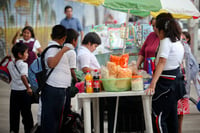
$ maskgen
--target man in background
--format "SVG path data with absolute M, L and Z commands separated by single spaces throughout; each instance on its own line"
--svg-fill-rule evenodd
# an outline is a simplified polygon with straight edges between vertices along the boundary
M 66 16 L 60 23 L 61 25 L 65 26 L 66 30 L 67 29 L 71 28 L 77 31 L 78 32 L 80 32 L 81 38 L 81 42 L 83 39 L 84 34 L 83 30 L 82 25 L 81 25 L 79 20 L 78 19 L 73 17 L 72 14 L 73 16 L 73 8 L 71 6 L 67 5 L 65 8 L 64 12 Z

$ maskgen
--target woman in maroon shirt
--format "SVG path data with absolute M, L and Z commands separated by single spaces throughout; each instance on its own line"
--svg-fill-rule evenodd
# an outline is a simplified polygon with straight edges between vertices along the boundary
M 139 67 L 142 63 L 143 61 L 144 63 L 143 69 L 148 72 L 148 63 L 147 58 L 151 57 L 155 57 L 155 54 L 158 47 L 160 41 L 158 36 L 157 34 L 157 30 L 155 26 L 156 25 L 156 21 L 154 17 L 153 19 L 152 17 L 151 24 L 153 27 L 154 32 L 151 32 L 148 36 L 143 45 L 140 51 L 139 51 L 137 63 L 137 68 L 139 68 Z

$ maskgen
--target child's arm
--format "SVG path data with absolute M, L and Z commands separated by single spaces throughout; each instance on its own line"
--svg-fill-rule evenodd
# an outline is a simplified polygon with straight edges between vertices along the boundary
M 86 73 L 88 71 L 93 71 L 93 69 L 88 67 L 83 67 L 85 68 L 82 68 L 83 73 Z
M 57 67 L 56 66 L 59 62 L 63 55 L 66 51 L 70 50 L 71 49 L 66 46 L 65 46 L 53 57 L 49 57 L 47 61 L 48 67 L 51 68 Z
M 73 78 L 77 83 L 78 81 L 78 80 L 75 73 L 74 68 L 71 68 L 71 74 Z
M 13 46 L 16 42 L 16 41 L 20 34 L 21 30 L 17 31 L 17 32 L 13 38 L 12 41 Z
M 29 85 L 26 75 L 22 75 L 21 78 L 22 81 L 27 89 L 27 93 L 30 95 L 32 95 L 32 90 Z

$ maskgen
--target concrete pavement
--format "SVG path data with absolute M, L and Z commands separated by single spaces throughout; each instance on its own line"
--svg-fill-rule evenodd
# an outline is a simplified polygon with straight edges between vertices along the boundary
M 9 85 L 0 80 L 0 133 L 9 133 L 9 106 L 10 90 Z M 37 104 L 33 104 L 32 106 L 32 110 L 34 119 L 34 123 L 38 122 L 37 121 L 37 112 L 38 106 Z M 20 124 L 20 132 L 18 133 L 24 133 L 22 121 Z
M 9 131 L 9 98 L 10 92 L 9 85 L 5 83 L 0 80 L 0 133 L 8 133 Z M 200 133 L 200 112 L 198 112 L 195 105 L 191 102 L 190 103 L 190 108 L 191 112 L 189 115 L 185 115 L 184 117 L 183 124 L 183 133 Z M 38 106 L 37 104 L 33 104 L 32 106 L 32 110 L 35 124 L 37 121 L 37 112 Z M 197 99 L 196 91 L 193 85 L 192 84 L 191 96 L 196 99 Z M 21 122 L 20 125 L 20 133 L 23 133 L 23 126 Z

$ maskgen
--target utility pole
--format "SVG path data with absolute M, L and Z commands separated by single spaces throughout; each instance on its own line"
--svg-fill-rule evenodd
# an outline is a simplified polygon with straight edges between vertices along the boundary
M 191 49 L 193 53 L 197 60 L 198 54 L 198 46 L 199 44 L 197 43 L 200 43 L 200 39 L 198 42 L 198 32 L 199 26 L 198 28 L 199 23 L 199 19 L 192 19 L 188 20 L 188 32 L 190 33 L 191 37 Z M 199 0 L 191 0 L 197 8 L 199 11 Z

